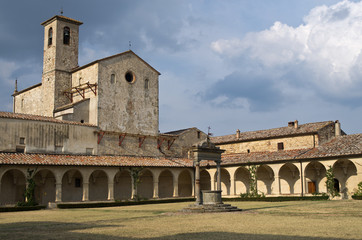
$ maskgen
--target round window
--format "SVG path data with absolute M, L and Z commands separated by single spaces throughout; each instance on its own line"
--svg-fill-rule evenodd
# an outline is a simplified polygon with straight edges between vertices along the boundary
M 127 82 L 132 83 L 135 81 L 135 76 L 133 72 L 129 71 L 125 74 L 125 78 Z

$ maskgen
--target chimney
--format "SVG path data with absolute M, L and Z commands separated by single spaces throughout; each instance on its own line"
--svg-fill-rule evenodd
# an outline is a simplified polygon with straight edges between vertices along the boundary
M 297 129 L 298 127 L 298 120 L 295 120 L 294 123 L 294 128 Z
M 293 122 L 294 121 L 288 122 L 288 127 L 294 127 L 296 130 L 298 127 L 298 120 L 296 120 Z
M 236 134 L 236 138 L 239 139 L 240 137 L 240 131 L 241 130 L 237 129 Z
M 339 120 L 336 120 L 335 123 L 335 134 L 336 138 L 337 136 L 341 136 L 341 126 Z

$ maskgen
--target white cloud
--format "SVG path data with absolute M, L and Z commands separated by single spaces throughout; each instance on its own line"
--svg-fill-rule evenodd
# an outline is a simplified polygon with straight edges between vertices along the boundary
M 219 39 L 211 44 L 211 49 L 222 57 L 237 64 L 241 58 L 261 67 L 262 71 L 270 73 L 271 78 L 277 78 L 281 81 L 289 76 L 299 77 L 299 85 L 294 87 L 316 88 L 317 91 L 327 95 L 342 98 L 356 97 L 361 93 L 357 86 L 362 85 L 361 57 L 362 45 L 361 37 L 362 33 L 362 2 L 343 1 L 330 7 L 322 6 L 314 8 L 304 19 L 304 24 L 297 27 L 292 27 L 277 21 L 267 30 L 251 33 L 240 39 Z

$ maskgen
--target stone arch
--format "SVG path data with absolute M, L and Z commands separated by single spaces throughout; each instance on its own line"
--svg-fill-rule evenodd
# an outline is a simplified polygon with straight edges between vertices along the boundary
M 55 196 L 56 192 L 55 188 L 56 180 L 55 176 L 53 172 L 47 169 L 44 169 L 37 171 L 34 177 L 36 187 L 35 188 L 35 201 L 40 204 L 42 205 L 46 205 L 50 202 L 55 202 Z
M 0 204 L 2 205 L 11 204 L 15 204 L 20 201 L 24 201 L 25 200 L 24 195 L 26 187 L 26 179 L 25 175 L 22 171 L 15 169 L 9 169 L 2 175 L 1 179 L 0 200 Z
M 192 180 L 190 172 L 186 169 L 179 174 L 178 180 L 178 184 L 179 196 L 182 197 L 187 197 L 192 196 Z
M 326 173 L 326 169 L 324 165 L 317 161 L 309 162 L 305 169 L 304 174 L 305 178 L 306 190 L 307 193 L 315 193 L 313 192 L 319 193 L 326 192 L 326 187 L 325 183 L 326 179 L 325 177 Z
M 296 183 L 301 181 L 300 180 L 300 175 L 299 170 L 294 164 L 290 163 L 286 163 L 281 167 L 279 171 L 280 187 L 281 194 L 295 194 L 296 192 Z
M 137 195 L 142 198 L 146 198 L 148 199 L 153 198 L 153 176 L 152 172 L 148 169 L 145 169 L 141 171 L 140 181 L 137 188 Z
M 339 181 L 340 187 L 340 194 L 341 192 L 343 198 L 348 198 L 350 194 L 355 186 L 349 184 L 349 182 L 357 182 L 356 177 L 357 179 L 357 169 L 355 165 L 351 160 L 347 159 L 341 159 L 337 161 L 336 161 L 333 166 L 333 171 L 335 178 Z
M 161 198 L 165 198 L 172 197 L 173 195 L 173 175 L 171 171 L 167 169 L 161 172 L 159 176 L 159 197 Z
M 200 190 L 211 190 L 211 178 L 209 172 L 206 170 L 204 169 L 200 171 Z
M 273 170 L 270 166 L 266 165 L 261 165 L 257 168 L 256 172 L 257 182 L 257 188 L 259 193 L 270 194 L 271 194 L 272 188 L 272 184 L 274 180 L 274 174 Z
M 96 170 L 94 171 L 93 171 L 89 178 L 89 199 L 90 201 L 94 201 L 107 200 L 108 194 L 108 177 L 106 172 L 102 170 Z
M 247 193 L 249 189 L 250 183 L 250 172 L 244 167 L 239 167 L 235 172 L 235 177 L 234 175 L 235 183 L 235 187 L 237 196 L 238 195 L 242 193 Z
M 65 172 L 62 178 L 62 201 L 65 202 L 75 202 L 82 201 L 83 191 L 83 177 L 80 171 L 75 169 L 72 169 Z
M 123 171 L 118 171 L 114 178 L 114 198 L 117 200 L 124 200 L 131 199 L 132 193 L 132 178 L 130 172 L 127 170 L 121 170 Z
M 228 171 L 226 169 L 222 168 L 221 169 L 221 185 L 222 195 L 230 195 L 230 188 L 231 184 L 230 175 Z M 215 178 L 214 176 L 215 182 L 215 186 L 217 186 L 217 172 L 215 172 Z

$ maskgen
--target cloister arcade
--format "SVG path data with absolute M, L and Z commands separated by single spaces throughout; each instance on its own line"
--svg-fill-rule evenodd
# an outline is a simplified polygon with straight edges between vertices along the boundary
M 326 171 L 331 165 L 335 177 L 335 181 L 339 184 L 338 187 L 344 198 L 350 197 L 351 193 L 357 185 L 362 179 L 357 179 L 358 173 L 362 171 L 362 167 L 351 160 L 347 159 L 342 159 L 338 160 L 319 161 L 299 162 L 288 162 L 273 164 L 262 164 L 257 166 L 256 175 L 258 192 L 267 195 L 295 195 L 319 193 L 326 193 Z M 246 166 L 221 167 L 221 183 L 222 193 L 224 197 L 231 196 L 237 196 L 242 193 L 246 193 L 249 188 L 250 176 L 250 172 Z M 210 179 L 211 184 L 209 189 L 216 190 L 216 173 L 214 169 L 206 169 L 201 172 L 201 184 L 207 185 L 203 180 Z
M 134 189 L 132 175 L 129 169 L 112 167 L 78 167 L 46 166 L 33 167 L 11 165 L 13 166 L 1 166 L 0 171 L 0 205 L 13 204 L 23 200 L 26 181 L 27 169 L 37 170 L 34 176 L 36 185 L 35 192 L 36 202 L 45 205 L 49 202 L 111 201 L 131 199 L 137 196 L 144 199 L 159 198 L 186 197 L 194 196 L 194 170 L 190 168 L 142 168 L 137 189 Z M 271 164 L 262 164 L 257 166 L 256 174 L 258 191 L 268 195 L 296 195 L 326 192 L 325 175 L 328 168 L 332 165 L 337 187 L 345 198 L 350 197 L 352 191 L 362 179 L 357 179 L 360 174 L 362 167 L 350 159 L 300 162 L 287 162 Z M 222 195 L 231 197 L 246 193 L 249 187 L 250 173 L 246 166 L 222 166 L 221 171 Z M 203 168 L 200 173 L 200 184 L 201 190 L 216 190 L 216 168 Z
M 24 199 L 24 193 L 26 186 L 27 169 L 35 170 L 34 180 L 36 184 L 35 191 L 35 195 L 36 201 L 40 204 L 45 205 L 51 202 L 69 202 L 92 201 L 108 201 L 132 199 L 136 196 L 143 199 L 160 198 L 185 197 L 189 197 L 193 196 L 194 188 L 194 177 L 193 169 L 181 168 L 177 169 L 157 168 L 145 168 L 141 171 L 138 184 L 135 190 L 133 186 L 134 182 L 130 170 L 115 168 L 98 168 L 80 167 L 76 168 L 62 167 L 49 167 L 45 166 L 33 167 L 25 167 L 3 166 L 0 170 L 0 205 L 13 204 Z

